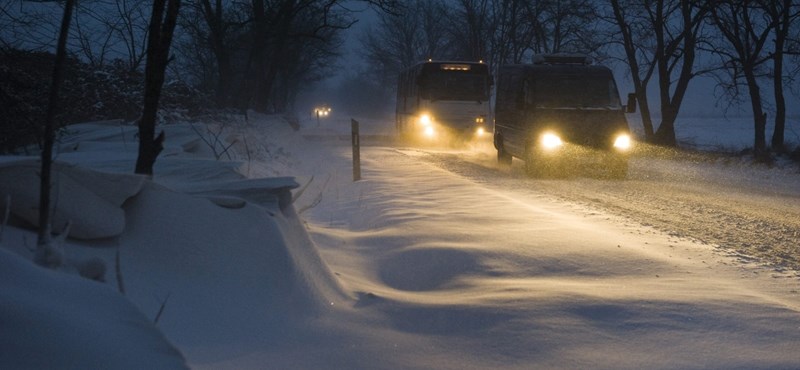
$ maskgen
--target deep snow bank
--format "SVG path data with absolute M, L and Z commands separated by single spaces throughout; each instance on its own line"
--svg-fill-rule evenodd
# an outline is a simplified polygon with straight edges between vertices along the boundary
M 70 261 L 100 257 L 110 268 L 106 278 L 112 287 L 124 286 L 125 296 L 151 320 L 159 316 L 158 327 L 193 363 L 215 363 L 235 352 L 249 351 L 245 342 L 254 343 L 253 337 L 273 342 L 346 298 L 344 293 L 312 243 L 303 224 L 294 211 L 291 190 L 299 186 L 292 177 L 245 179 L 242 162 L 213 160 L 219 149 L 207 145 L 196 126 L 176 125 L 166 127 L 166 149 L 157 162 L 154 179 L 129 174 L 135 160 L 135 132 L 130 127 L 104 123 L 72 126 L 60 147 L 57 183 L 59 222 L 71 221 L 81 232 L 70 235 L 87 241 L 68 240 L 64 249 Z M 53 358 L 77 357 L 76 367 L 93 368 L 93 353 L 64 342 L 85 343 L 74 337 L 85 332 L 66 330 L 82 323 L 90 324 L 99 331 L 116 332 L 120 327 L 91 319 L 100 309 L 91 304 L 74 315 L 52 316 L 52 321 L 65 321 L 52 327 L 57 336 L 38 331 L 19 344 L 29 352 L 54 353 Z M 0 331 L 0 343 L 12 342 L 37 319 L 34 313 L 53 310 L 62 295 L 75 296 L 76 301 L 96 302 L 96 292 L 63 284 L 63 289 L 39 289 L 34 292 L 27 285 L 0 284 L 0 296 L 4 302 L 23 301 L 26 295 L 36 297 L 25 307 L 0 313 L 0 322 L 15 321 L 18 331 Z M 34 205 L 38 203 L 37 160 L 5 159 L 0 164 L 0 197 L 10 193 L 15 215 L 28 221 L 37 219 Z M 7 229 L 2 247 L 30 259 L 28 240 L 35 240 L 33 230 Z M 17 270 L 32 276 L 44 276 L 56 282 L 77 278 L 30 266 L 24 269 L 4 269 L 3 282 L 15 282 Z M 240 140 L 234 124 L 219 132 L 219 146 Z M 143 349 L 157 345 L 141 335 L 133 337 Z M 130 322 L 124 312 L 117 316 L 106 312 L 109 321 Z M 111 353 L 107 356 L 122 362 L 126 357 Z M 9 364 L 24 360 L 9 354 Z M 157 362 L 140 368 L 157 368 L 163 363 Z M 120 301 L 126 299 L 103 286 Z M 120 263 L 117 271 L 114 267 L 117 252 Z
M 52 169 L 53 187 L 51 195 L 53 231 L 61 231 L 69 221 L 71 225 L 69 237 L 84 239 L 95 239 L 119 236 L 125 228 L 125 214 L 121 207 L 122 203 L 141 189 L 145 177 L 129 174 L 111 174 L 94 171 L 61 162 L 55 162 Z M 39 159 L 29 158 L 6 158 L 0 161 L 0 206 L 4 210 L 9 202 L 11 214 L 20 218 L 33 225 L 38 225 L 40 177 L 41 165 Z
M 17 255 L 0 248 L 0 340 L 0 369 L 171 369 L 186 368 L 184 358 L 164 337 L 149 319 L 142 314 L 135 306 L 108 286 L 95 282 L 38 267 Z

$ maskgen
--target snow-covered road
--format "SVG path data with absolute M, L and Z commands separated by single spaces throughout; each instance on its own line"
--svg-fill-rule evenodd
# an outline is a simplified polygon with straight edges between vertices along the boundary
M 532 193 L 552 195 L 565 202 L 579 204 L 629 218 L 633 222 L 653 227 L 676 236 L 692 238 L 698 241 L 718 246 L 727 253 L 738 256 L 743 262 L 755 259 L 783 268 L 800 270 L 800 174 L 795 167 L 785 168 L 768 168 L 707 155 L 680 154 L 663 150 L 654 156 L 651 148 L 648 154 L 638 156 L 631 161 L 631 170 L 626 181 L 612 181 L 582 177 L 559 180 L 537 180 L 526 178 L 520 161 L 509 169 L 497 168 L 491 151 L 485 147 L 480 150 L 449 152 L 432 152 L 424 158 L 438 166 L 495 189 L 527 189 Z
M 718 165 L 649 158 L 635 160 L 627 182 L 591 179 L 535 180 L 524 177 L 518 162 L 510 169 L 496 169 L 490 150 L 448 151 L 380 145 L 362 147 L 362 181 L 351 182 L 350 146 L 338 139 L 324 140 L 315 132 L 313 144 L 295 152 L 294 170 L 315 178 L 295 207 L 319 203 L 302 214 L 323 257 L 355 302 L 343 310 L 338 329 L 351 332 L 349 354 L 337 353 L 337 361 L 363 368 L 790 368 L 800 367 L 800 280 L 791 269 L 776 270 L 730 254 L 741 240 L 754 244 L 758 237 L 748 234 L 745 226 L 725 223 L 740 221 L 753 227 L 776 223 L 769 237 L 791 246 L 797 196 L 777 185 L 766 193 L 767 183 L 735 186 L 737 175 Z M 731 244 L 718 247 L 710 236 L 727 237 Z M 673 165 L 686 176 L 671 176 Z M 766 195 L 769 208 L 758 208 Z M 705 176 L 719 169 L 720 176 Z

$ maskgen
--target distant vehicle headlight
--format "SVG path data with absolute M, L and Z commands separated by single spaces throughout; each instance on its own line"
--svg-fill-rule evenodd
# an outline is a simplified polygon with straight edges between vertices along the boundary
M 563 145 L 563 143 L 559 136 L 553 133 L 545 133 L 541 138 L 541 143 L 544 148 L 550 150 L 555 149 Z
M 478 127 L 476 130 L 476 136 L 480 137 L 484 135 L 486 132 L 484 128 L 482 127 Z
M 618 136 L 617 136 L 613 144 L 614 148 L 621 150 L 626 150 L 630 149 L 632 144 L 630 136 L 627 134 L 622 134 Z
M 436 136 L 436 132 L 434 128 L 430 125 L 429 125 L 427 126 L 426 126 L 423 132 L 425 136 L 426 137 L 430 138 L 434 138 Z

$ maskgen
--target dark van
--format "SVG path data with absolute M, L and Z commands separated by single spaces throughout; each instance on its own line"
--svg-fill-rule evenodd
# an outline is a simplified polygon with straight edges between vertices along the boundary
M 624 114 L 636 109 L 630 100 L 627 108 L 621 104 L 616 84 L 610 69 L 604 66 L 592 65 L 588 57 L 581 55 L 545 55 L 534 57 L 534 64 L 507 65 L 501 66 L 498 74 L 495 110 L 494 141 L 499 163 L 510 164 L 514 156 L 524 161 L 526 170 L 531 176 L 564 176 L 587 163 L 599 163 L 608 175 L 617 178 L 625 178 L 628 168 L 628 156 L 632 143 L 629 128 Z

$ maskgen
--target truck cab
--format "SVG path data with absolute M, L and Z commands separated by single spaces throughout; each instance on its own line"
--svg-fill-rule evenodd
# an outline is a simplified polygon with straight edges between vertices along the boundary
M 627 175 L 628 157 L 632 142 L 625 114 L 635 109 L 632 104 L 622 105 L 612 71 L 604 66 L 592 65 L 588 57 L 581 55 L 547 55 L 535 57 L 533 64 L 502 65 L 498 72 L 494 130 L 494 142 L 499 163 L 510 164 L 513 157 L 524 160 L 527 173 L 534 176 L 563 176 L 587 163 L 598 164 L 612 177 L 623 178 Z

